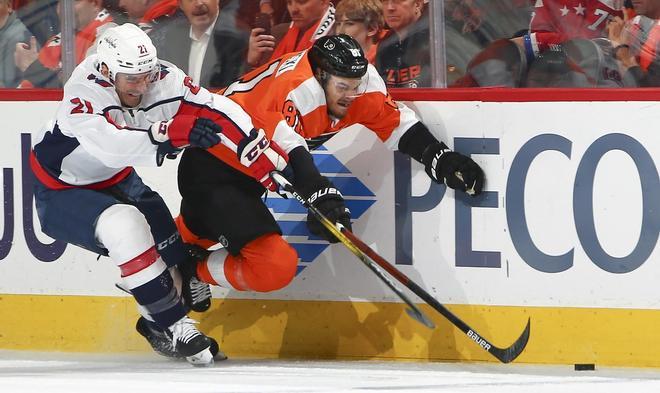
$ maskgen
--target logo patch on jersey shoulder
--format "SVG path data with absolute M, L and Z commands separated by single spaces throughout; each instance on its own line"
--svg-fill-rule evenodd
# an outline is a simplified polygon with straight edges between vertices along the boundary
M 91 74 L 87 77 L 88 80 L 92 80 L 96 83 L 106 88 L 114 86 L 111 83 L 103 79 L 97 78 L 95 75 Z
M 276 77 L 280 76 L 282 73 L 293 70 L 302 58 L 303 56 L 306 52 L 301 52 L 282 63 L 282 64 L 278 69 L 277 74 L 276 72 Z
M 159 64 L 160 68 L 160 75 L 159 79 L 161 80 L 165 78 L 170 72 L 168 69 L 168 66 L 165 65 L 161 63 Z

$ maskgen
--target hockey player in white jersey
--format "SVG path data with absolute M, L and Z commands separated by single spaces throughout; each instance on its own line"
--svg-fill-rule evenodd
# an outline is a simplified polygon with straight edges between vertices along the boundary
M 220 143 L 235 151 L 237 146 L 253 128 L 250 117 L 235 103 L 193 84 L 192 80 L 174 65 L 157 59 L 156 50 L 148 36 L 135 25 L 126 24 L 108 29 L 97 42 L 97 53 L 89 56 L 77 67 L 64 87 L 64 97 L 57 111 L 54 125 L 35 138 L 29 162 L 35 175 L 35 200 L 42 231 L 52 237 L 110 257 L 120 268 L 122 285 L 134 296 L 143 315 L 137 327 L 157 351 L 187 359 L 193 364 L 209 365 L 213 362 L 213 352 L 218 351 L 217 343 L 197 330 L 192 319 L 186 316 L 188 309 L 205 310 L 210 304 L 210 292 L 203 299 L 204 304 L 194 304 L 200 288 L 209 291 L 207 286 L 183 274 L 183 300 L 176 288 L 170 268 L 178 265 L 184 273 L 186 262 L 191 263 L 187 248 L 182 243 L 171 214 L 161 197 L 144 184 L 132 166 L 160 166 L 166 156 L 171 158 L 186 147 L 208 148 Z M 159 347 L 152 342 L 147 327 L 152 322 L 170 337 L 171 346 Z M 200 108 L 216 116 L 214 121 L 194 115 Z M 276 166 L 265 166 L 261 162 L 255 172 L 282 169 Z

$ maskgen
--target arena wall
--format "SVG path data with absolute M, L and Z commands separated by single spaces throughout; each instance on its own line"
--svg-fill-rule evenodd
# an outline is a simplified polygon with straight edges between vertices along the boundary
M 658 93 L 634 91 L 488 90 L 400 91 L 394 96 L 411 106 L 439 138 L 456 150 L 471 154 L 488 176 L 484 195 L 473 199 L 431 183 L 420 165 L 390 151 L 368 130 L 355 126 L 332 139 L 314 156 L 321 170 L 341 188 L 353 213 L 355 233 L 458 316 L 498 346 L 509 346 L 531 317 L 530 343 L 517 361 L 525 363 L 594 363 L 602 365 L 660 367 L 660 348 L 655 327 L 660 325 L 660 253 L 657 246 L 660 224 L 658 162 L 660 143 L 656 129 L 660 115 Z M 215 337 L 230 357 L 271 358 L 279 357 L 496 361 L 428 306 L 420 306 L 439 326 L 431 331 L 406 316 L 403 304 L 346 249 L 306 236 L 303 222 L 305 213 L 296 202 L 271 195 L 266 201 L 301 256 L 298 276 L 287 289 L 267 294 L 243 293 L 215 287 L 212 310 L 193 316 L 201 322 L 201 329 Z M 0 248 L 0 349 L 100 352 L 149 351 L 133 327 L 138 315 L 132 299 L 114 287 L 119 271 L 109 259 L 54 241 L 41 233 L 34 209 L 27 160 L 31 135 L 53 116 L 61 92 L 8 92 L 0 94 L 0 113 L 4 126 L 0 155 L 3 188 Z M 164 195 L 174 215 L 179 212 L 175 161 L 168 161 L 164 168 L 139 168 L 147 183 Z

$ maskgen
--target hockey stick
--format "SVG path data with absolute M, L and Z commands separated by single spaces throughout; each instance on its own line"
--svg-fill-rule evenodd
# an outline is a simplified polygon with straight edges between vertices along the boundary
M 298 194 L 288 180 L 278 172 L 272 172 L 271 176 L 280 187 L 289 192 L 305 207 L 334 235 L 366 266 L 388 287 L 402 300 L 410 307 L 406 309 L 406 313 L 412 318 L 429 328 L 434 329 L 435 325 L 410 299 L 402 290 L 398 288 L 390 278 L 384 274 L 378 266 L 368 258 L 366 254 L 353 244 L 344 234 L 340 228 L 346 229 L 340 224 L 334 224 L 317 209 Z
M 323 226 L 339 239 L 342 243 L 383 280 L 411 308 L 406 310 L 410 316 L 429 326 L 424 321 L 419 319 L 420 316 L 432 324 L 406 296 L 384 276 L 380 270 L 371 261 L 375 262 L 397 280 L 404 285 L 451 322 L 478 345 L 503 363 L 509 363 L 519 356 L 526 346 L 529 339 L 531 322 L 529 318 L 527 323 L 522 333 L 513 344 L 505 348 L 500 348 L 489 342 L 432 296 L 389 262 L 383 258 L 351 232 L 340 224 L 334 224 L 317 209 L 300 196 L 295 190 L 291 183 L 278 172 L 274 172 L 270 175 L 284 190 L 289 192 L 319 220 Z

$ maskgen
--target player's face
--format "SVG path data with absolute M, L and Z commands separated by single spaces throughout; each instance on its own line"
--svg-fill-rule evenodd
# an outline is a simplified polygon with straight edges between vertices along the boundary
M 423 4 L 422 0 L 383 0 L 382 5 L 383 13 L 386 24 L 395 31 L 398 31 L 407 27 L 416 21 L 421 15 L 421 8 Z
M 358 20 L 350 19 L 345 16 L 340 16 L 335 24 L 337 34 L 347 34 L 357 41 L 365 52 L 367 51 L 370 46 L 370 36 L 372 35 L 368 27 L 363 20 Z
M 346 78 L 334 76 L 330 76 L 325 86 L 325 91 L 326 101 L 329 113 L 336 118 L 341 119 L 346 115 L 350 106 L 357 97 L 364 93 L 363 84 L 362 80 L 359 78 Z
M 219 0 L 179 0 L 179 6 L 182 10 L 193 27 L 205 30 L 213 23 L 219 12 Z
M 129 74 L 117 73 L 115 80 L 115 89 L 123 106 L 130 107 L 135 107 L 141 102 L 142 96 L 146 93 L 154 79 L 154 72 L 146 72 L 148 73 L 136 74 Z
M 287 0 L 287 8 L 294 26 L 298 28 L 306 28 L 321 18 L 325 12 L 329 4 L 329 0 Z

